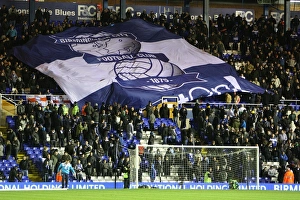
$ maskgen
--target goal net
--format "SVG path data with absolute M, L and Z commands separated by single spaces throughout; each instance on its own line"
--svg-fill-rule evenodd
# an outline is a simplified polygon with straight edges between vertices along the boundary
M 149 145 L 138 145 L 135 149 L 129 151 L 131 167 L 130 180 L 133 188 L 149 187 L 176 188 L 192 188 L 192 185 L 196 189 L 197 184 L 211 184 L 226 185 L 226 189 L 230 189 L 230 182 L 235 181 L 245 186 L 245 189 L 259 188 L 259 151 L 258 147 L 240 146 L 193 146 Z M 191 187 L 184 187 L 190 185 Z M 248 187 L 252 185 L 252 188 Z

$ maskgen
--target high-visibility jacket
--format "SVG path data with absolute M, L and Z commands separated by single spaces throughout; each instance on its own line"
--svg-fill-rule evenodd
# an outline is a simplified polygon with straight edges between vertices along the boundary
M 288 184 L 294 184 L 294 174 L 292 170 L 287 170 L 284 175 L 283 182 L 283 183 Z

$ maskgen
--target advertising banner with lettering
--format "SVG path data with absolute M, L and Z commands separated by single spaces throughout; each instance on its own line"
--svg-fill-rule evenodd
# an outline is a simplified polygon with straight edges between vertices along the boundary
M 56 21 L 62 21 L 67 15 L 70 20 L 84 20 L 99 19 L 100 15 L 99 11 L 103 10 L 103 5 L 99 4 L 95 5 L 91 4 L 65 3 L 56 2 L 55 4 L 50 2 L 35 2 L 35 10 L 39 7 L 48 9 L 51 16 L 51 20 Z M 133 15 L 139 16 L 142 11 L 146 10 L 147 13 L 154 12 L 158 18 L 163 12 L 169 21 L 173 19 L 173 14 L 176 11 L 181 14 L 184 8 L 180 6 L 162 6 L 130 5 L 126 5 L 126 11 L 130 9 Z M 223 9 L 221 5 L 220 8 L 209 8 L 209 15 L 212 19 L 216 19 L 219 14 L 223 14 L 223 16 L 235 14 L 237 16 L 239 15 L 244 18 L 245 17 L 246 21 L 249 22 L 256 18 L 261 17 L 255 15 L 255 10 L 243 7 L 239 8 L 224 8 Z M 1 2 L 9 7 L 14 4 L 16 8 L 19 13 L 25 12 L 25 15 L 29 13 L 29 1 L 20 1 L 4 0 Z M 203 8 L 199 7 L 190 7 L 189 9 L 191 16 L 191 20 L 196 19 L 203 14 Z M 280 19 L 283 18 L 284 12 L 283 10 L 271 10 L 269 15 L 271 15 L 279 22 Z M 120 6 L 113 6 L 109 5 L 108 8 L 117 12 L 120 8 Z M 300 11 L 291 10 L 291 17 L 296 15 L 300 16 Z
M 168 183 L 164 183 L 156 182 L 152 183 L 146 182 L 148 183 L 139 183 L 144 186 L 149 186 L 150 188 L 165 189 L 181 189 L 204 190 L 229 190 L 228 184 L 224 183 L 190 183 L 192 182 L 180 184 L 176 182 Z M 61 183 L 55 182 L 22 182 L 18 183 L 4 182 L 0 182 L 0 191 L 9 190 L 56 190 L 61 189 Z M 242 183 L 238 185 L 240 190 L 261 190 L 284 191 L 300 191 L 300 184 L 281 184 L 261 183 L 258 188 L 256 184 L 251 183 L 247 185 L 246 183 Z M 69 189 L 92 189 L 96 190 L 111 189 L 123 189 L 123 182 L 106 182 L 71 182 L 69 185 Z M 135 189 L 137 185 L 131 184 L 130 187 L 131 189 Z

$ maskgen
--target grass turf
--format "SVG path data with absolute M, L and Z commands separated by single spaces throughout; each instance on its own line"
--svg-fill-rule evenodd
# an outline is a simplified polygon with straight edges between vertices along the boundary
M 292 200 L 296 200 L 300 199 L 300 195 L 299 192 L 294 191 L 276 191 L 234 190 L 170 190 L 148 189 L 137 189 L 123 190 L 119 189 L 115 190 L 110 190 L 54 190 L 16 191 L 4 191 L 0 192 L 0 196 L 1 200 L 97 200 L 101 199 L 104 200 L 208 200 L 261 200 L 286 200 L 284 199 Z

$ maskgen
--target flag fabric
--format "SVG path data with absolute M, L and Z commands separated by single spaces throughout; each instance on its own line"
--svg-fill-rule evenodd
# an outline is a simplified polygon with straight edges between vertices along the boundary
M 141 108 L 146 106 L 150 100 L 154 103 L 160 101 L 162 96 L 171 96 L 178 97 L 180 103 L 191 101 L 200 97 L 206 97 L 231 92 L 263 93 L 264 89 L 238 76 L 236 70 L 224 61 L 205 52 L 191 45 L 181 37 L 168 31 L 163 27 L 152 24 L 139 19 L 134 19 L 105 27 L 72 27 L 63 32 L 52 35 L 38 35 L 23 46 L 15 47 L 13 51 L 14 56 L 23 62 L 55 80 L 72 102 L 103 102 L 109 104 L 116 102 L 122 104 Z

